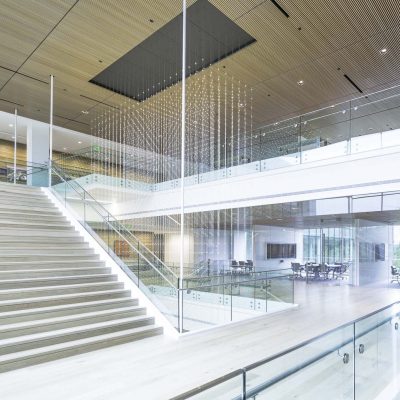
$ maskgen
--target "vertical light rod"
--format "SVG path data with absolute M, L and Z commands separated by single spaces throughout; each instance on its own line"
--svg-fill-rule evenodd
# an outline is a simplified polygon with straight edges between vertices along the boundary
M 182 98 L 181 121 L 181 198 L 180 217 L 181 227 L 180 231 L 181 235 L 180 258 L 179 291 L 179 295 L 178 299 L 180 312 L 179 313 L 179 332 L 183 333 L 183 286 L 184 264 L 184 188 L 185 166 L 185 130 L 186 102 L 185 94 L 186 74 L 186 0 L 182 0 L 183 11 L 182 28 Z
M 15 107 L 14 120 L 14 172 L 13 183 L 16 184 L 17 170 L 17 110 Z
M 50 106 L 49 127 L 49 161 L 48 165 L 49 171 L 49 180 L 48 184 L 50 188 L 51 187 L 52 165 L 52 161 L 53 155 L 52 151 L 53 147 L 53 102 L 54 98 L 53 94 L 54 90 L 54 76 L 50 74 Z

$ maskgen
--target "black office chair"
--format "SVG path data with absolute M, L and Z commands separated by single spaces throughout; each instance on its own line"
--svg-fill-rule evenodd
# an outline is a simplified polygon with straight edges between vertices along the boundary
M 249 271 L 250 272 L 254 271 L 253 270 L 254 265 L 252 260 L 247 260 L 246 262 L 246 266 Z
M 302 278 L 302 272 L 304 269 L 301 265 L 300 263 L 296 262 L 292 262 L 291 264 L 291 268 L 293 272 L 293 277 L 296 278 Z
M 392 275 L 391 283 L 395 282 L 399 284 L 400 286 L 400 274 L 397 268 L 393 266 L 391 266 L 391 277 Z

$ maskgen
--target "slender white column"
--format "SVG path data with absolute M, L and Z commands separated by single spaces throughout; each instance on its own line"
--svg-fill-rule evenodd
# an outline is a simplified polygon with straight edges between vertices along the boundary
M 52 161 L 53 153 L 52 155 L 53 143 L 53 102 L 54 80 L 54 76 L 50 74 L 50 106 L 49 127 L 49 160 L 48 164 L 49 168 L 49 180 L 48 184 L 50 188 L 51 186 L 51 178 L 52 174 L 51 173 Z
M 17 109 L 15 109 L 14 118 L 14 176 L 13 181 L 15 185 L 16 183 L 17 163 Z
M 181 236 L 180 253 L 180 264 L 179 285 L 182 290 L 183 288 L 184 262 L 184 188 L 185 166 L 185 131 L 186 103 L 185 93 L 186 75 L 186 0 L 183 0 L 182 4 L 183 8 L 182 31 L 182 98 L 181 121 L 181 209 L 180 216 L 181 228 L 180 232 Z M 183 333 L 183 317 L 182 313 L 183 307 L 183 291 L 180 290 L 178 298 L 180 311 L 179 316 L 179 331 Z

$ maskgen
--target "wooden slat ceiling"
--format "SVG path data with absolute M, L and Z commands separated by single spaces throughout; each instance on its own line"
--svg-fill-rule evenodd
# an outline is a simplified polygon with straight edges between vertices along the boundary
M 278 0 L 279 4 L 290 14 L 288 19 L 268 0 L 210 0 L 213 4 L 255 38 L 257 42 L 221 62 L 232 76 L 254 87 L 254 125 L 256 126 L 360 94 L 342 75 L 347 74 L 362 90 L 367 91 L 388 87 L 400 80 L 400 2 L 396 0 Z M 0 0 L 0 67 L 0 110 L 12 112 L 16 103 L 21 104 L 19 111 L 22 115 L 44 121 L 48 120 L 49 87 L 48 82 L 50 73 L 56 76 L 55 97 L 55 124 L 89 133 L 90 115 L 81 112 L 103 106 L 97 100 L 117 107 L 125 98 L 87 82 L 93 77 L 181 12 L 181 1 L 177 0 Z M 384 56 L 378 51 L 384 47 L 389 50 Z M 305 81 L 303 86 L 296 85 L 299 80 Z

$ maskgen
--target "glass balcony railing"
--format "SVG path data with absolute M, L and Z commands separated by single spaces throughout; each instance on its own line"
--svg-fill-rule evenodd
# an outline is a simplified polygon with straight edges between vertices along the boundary
M 398 381 L 400 354 L 400 304 L 398 302 L 373 313 L 265 359 L 232 372 L 175 398 L 180 400 L 189 399 L 230 399 L 234 400 L 247 399 L 271 399 L 278 400 L 295 399 L 310 400 L 318 398 L 329 400 L 345 399 L 352 400 L 394 399 L 399 397 L 400 387 Z
M 214 151 L 216 160 L 209 165 L 199 162 L 188 162 L 185 174 L 185 186 L 195 185 L 289 167 L 316 162 L 327 163 L 336 158 L 382 149 L 400 146 L 400 126 L 395 115 L 400 111 L 400 85 L 391 88 L 327 107 L 293 118 L 271 124 L 247 133 L 242 133 L 242 145 L 238 148 L 236 142 L 228 144 L 234 151 L 224 151 L 223 156 L 217 157 L 218 150 Z M 108 159 L 122 159 L 121 155 L 114 150 L 93 146 L 72 154 L 60 154 L 57 161 L 65 170 L 69 170 L 81 186 L 105 185 L 116 189 L 121 188 L 139 191 L 157 192 L 179 188 L 182 180 L 165 178 L 155 181 L 150 179 L 138 180 L 136 176 L 116 166 L 111 170 L 108 166 Z M 96 161 L 95 170 L 81 168 L 82 165 L 89 165 L 88 159 Z M 129 155 L 124 154 L 125 165 L 135 164 L 129 160 Z M 197 158 L 203 160 L 200 148 Z

